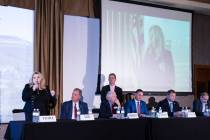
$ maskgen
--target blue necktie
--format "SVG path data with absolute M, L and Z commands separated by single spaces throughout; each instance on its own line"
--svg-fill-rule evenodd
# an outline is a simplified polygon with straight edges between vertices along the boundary
M 173 102 L 170 102 L 170 111 L 173 112 Z

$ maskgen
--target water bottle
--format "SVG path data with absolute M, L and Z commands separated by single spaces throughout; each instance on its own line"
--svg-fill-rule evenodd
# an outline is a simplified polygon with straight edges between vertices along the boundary
M 209 115 L 209 110 L 208 105 L 205 105 L 205 110 L 204 115 L 208 117 L 210 114 Z
M 190 112 L 190 108 L 189 110 L 187 106 L 182 108 L 183 117 L 187 118 L 188 116 L 188 112 Z
M 38 110 L 37 108 L 37 122 L 39 122 L 40 112 L 39 108 Z
M 185 112 L 189 112 L 187 105 L 185 108 Z
M 32 116 L 32 122 L 37 123 L 39 120 L 39 110 L 37 109 L 33 109 Z
M 79 121 L 80 119 L 80 115 L 81 113 L 79 109 L 77 111 L 77 116 L 76 120 Z
M 120 119 L 120 114 L 121 116 L 120 111 L 120 107 L 118 107 L 116 112 L 117 116 L 117 119 Z
M 123 106 L 121 109 L 121 119 L 124 119 L 125 115 L 125 111 Z
M 36 120 L 36 109 L 33 109 L 32 116 L 32 122 L 34 122 L 35 124 Z
M 156 116 L 156 111 L 155 107 L 152 107 L 151 112 L 151 117 L 155 118 Z
M 184 112 L 184 108 L 185 109 L 183 106 L 181 112 Z
M 159 107 L 158 113 L 162 113 L 162 109 L 163 108 Z
M 92 114 L 92 109 L 89 109 L 88 112 L 88 114 Z
M 182 117 L 185 117 L 185 108 L 183 106 L 181 111 L 182 113 Z

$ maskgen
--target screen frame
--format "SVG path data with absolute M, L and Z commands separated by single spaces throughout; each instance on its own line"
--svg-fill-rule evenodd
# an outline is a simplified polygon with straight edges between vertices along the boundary
M 111 0 L 109 1 L 125 3 L 130 4 L 145 6 L 149 7 L 158 8 L 169 10 L 172 10 L 182 12 L 186 12 L 191 14 L 191 38 L 190 42 L 191 46 L 190 45 L 191 49 L 188 51 L 190 52 L 191 66 L 191 86 L 192 92 L 176 92 L 177 96 L 182 96 L 195 95 L 193 94 L 194 92 L 195 86 L 193 82 L 194 76 L 194 72 L 193 68 L 194 63 L 193 58 L 193 27 L 194 11 L 188 9 L 184 9 L 180 8 L 172 7 L 164 5 L 160 5 L 151 3 L 142 2 L 127 0 Z M 96 94 L 100 94 L 99 90 L 101 85 L 101 69 L 102 45 L 102 8 L 103 6 L 101 1 L 100 6 L 100 39 L 99 56 L 99 72 L 98 76 L 97 89 Z M 151 96 L 165 96 L 167 95 L 167 91 L 163 92 L 164 91 L 146 91 L 145 90 L 144 95 Z M 136 91 L 129 91 L 123 90 L 123 93 L 124 95 L 135 92 Z

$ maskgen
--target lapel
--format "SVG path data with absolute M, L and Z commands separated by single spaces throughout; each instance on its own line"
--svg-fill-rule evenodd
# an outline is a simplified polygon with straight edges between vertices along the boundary
M 68 104 L 67 111 L 68 112 L 70 113 L 67 113 L 69 118 L 71 119 L 72 115 L 72 109 L 73 111 L 72 106 L 72 102 L 71 100 Z
M 166 99 L 165 98 L 165 103 L 167 108 L 167 112 L 171 112 L 168 100 Z M 174 106 L 173 104 L 173 108 L 174 110 Z
M 110 85 L 107 85 L 108 89 L 107 87 L 108 91 L 110 91 Z
M 145 111 L 143 109 L 143 103 L 141 99 L 140 102 L 140 106 L 141 112 Z
M 117 95 L 117 89 L 115 84 L 114 90 L 116 93 Z
M 203 106 L 201 101 L 199 99 L 199 104 L 198 108 L 201 113 L 202 111 Z
M 82 109 L 82 103 L 83 102 L 79 101 L 79 106 L 80 112 L 82 115 L 83 110 L 82 112 L 83 107 Z
M 210 101 L 208 99 L 207 104 L 209 108 L 210 106 Z
M 135 100 L 132 100 L 132 112 L 137 112 L 136 108 L 136 104 Z

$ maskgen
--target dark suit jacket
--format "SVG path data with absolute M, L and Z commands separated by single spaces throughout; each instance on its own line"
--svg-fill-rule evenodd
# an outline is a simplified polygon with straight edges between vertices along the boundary
M 73 109 L 72 104 L 72 100 L 65 102 L 62 104 L 61 111 L 60 119 L 72 119 L 72 111 Z M 88 114 L 88 107 L 87 103 L 80 101 L 79 102 L 79 106 L 81 114 Z
M 173 102 L 173 110 L 174 111 L 172 112 L 171 112 L 169 104 L 167 99 L 165 97 L 165 99 L 159 102 L 158 105 L 157 109 L 158 111 L 159 107 L 161 107 L 163 112 L 168 112 L 168 115 L 171 117 L 173 117 L 173 112 L 178 112 L 176 111 L 181 111 L 181 107 L 180 107 L 178 102 L 176 101 Z
M 103 87 L 101 91 L 101 101 L 102 103 L 105 99 L 106 101 L 106 96 L 108 92 L 109 90 L 110 92 L 110 85 L 107 85 Z M 116 86 L 115 85 L 115 90 L 117 97 L 122 105 L 123 102 L 123 96 L 122 89 L 120 87 Z
M 103 100 L 105 101 L 101 102 L 99 116 L 99 118 L 108 118 L 112 117 L 113 113 L 112 112 L 112 108 L 111 110 L 110 104 L 107 100 Z M 112 105 L 115 107 L 116 106 L 117 108 L 117 104 Z
M 132 100 L 128 101 L 125 105 L 125 113 L 127 116 L 127 113 L 137 113 L 135 100 Z M 142 109 L 140 109 L 142 114 L 148 114 L 148 110 L 145 102 L 141 100 L 140 103 L 140 108 Z
M 200 100 L 201 99 L 196 99 L 198 100 L 194 100 L 193 105 L 193 112 L 195 112 L 197 116 L 203 116 L 204 115 L 202 111 L 202 104 Z M 208 107 L 210 107 L 210 103 L 209 99 L 207 103 Z

